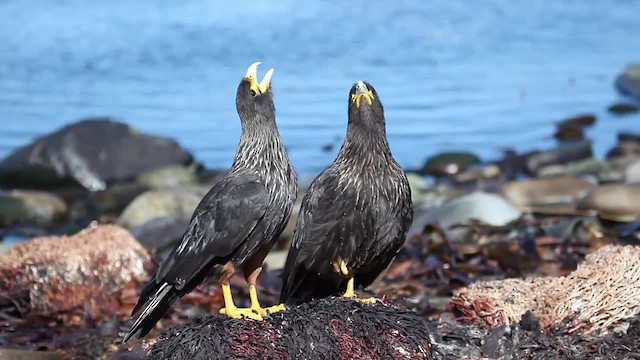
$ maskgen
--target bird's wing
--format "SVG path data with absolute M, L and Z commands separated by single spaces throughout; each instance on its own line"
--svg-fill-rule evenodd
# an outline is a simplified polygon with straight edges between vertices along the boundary
M 358 195 L 351 187 L 339 186 L 339 178 L 328 169 L 319 176 L 312 184 L 303 199 L 287 260 L 284 268 L 285 280 L 285 293 L 287 288 L 295 287 L 295 283 L 302 280 L 297 278 L 299 271 L 306 270 L 310 272 L 326 274 L 334 270 L 332 262 L 338 259 L 349 259 L 357 249 L 359 239 L 364 235 L 365 228 L 361 224 L 366 217 L 362 211 L 354 211 L 354 204 L 357 200 Z
M 245 241 L 256 225 L 264 217 L 269 201 L 267 192 L 263 184 L 254 176 L 248 176 L 239 176 L 221 181 L 205 196 L 195 211 L 189 226 L 180 243 L 162 264 L 156 277 L 156 282 L 166 282 L 180 288 L 190 281 L 207 265 L 216 258 L 222 258 L 228 256 Z

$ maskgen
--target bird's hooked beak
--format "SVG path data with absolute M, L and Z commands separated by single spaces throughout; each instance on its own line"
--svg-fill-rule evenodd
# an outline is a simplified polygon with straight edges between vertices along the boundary
M 255 62 L 249 66 L 244 79 L 249 81 L 251 85 L 251 89 L 255 91 L 257 95 L 258 94 L 264 94 L 269 90 L 270 86 L 271 78 L 273 74 L 274 70 L 273 68 L 267 71 L 263 78 L 261 82 L 258 82 L 257 73 L 257 69 L 261 62 Z
M 361 99 L 364 97 L 367 101 L 370 106 L 375 98 L 373 93 L 366 85 L 363 81 L 357 81 L 355 89 L 355 93 L 351 95 L 351 101 L 355 103 L 360 108 Z

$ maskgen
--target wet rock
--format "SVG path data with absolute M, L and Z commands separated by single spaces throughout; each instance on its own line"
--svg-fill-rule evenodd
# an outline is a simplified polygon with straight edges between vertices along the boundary
M 578 142 L 563 144 L 556 148 L 531 155 L 527 160 L 527 168 L 530 174 L 535 174 L 540 169 L 546 166 L 556 164 L 564 164 L 593 157 L 591 141 L 586 140 Z
M 617 78 L 615 82 L 615 86 L 621 94 L 626 95 L 632 97 L 636 99 L 640 99 L 640 64 L 632 64 L 627 67 Z
M 506 183 L 502 186 L 501 191 L 512 203 L 522 209 L 529 209 L 537 207 L 556 206 L 565 206 L 574 207 L 577 200 L 584 196 L 597 185 L 584 179 L 572 177 L 562 177 L 560 178 L 519 180 Z
M 470 165 L 480 163 L 480 159 L 474 154 L 466 152 L 444 152 L 429 158 L 418 173 L 425 175 L 430 175 L 438 177 L 446 176 L 456 174 L 464 170 Z
M 0 299 L 2 305 L 19 305 L 19 311 L 23 316 L 33 312 L 44 315 L 50 315 L 60 312 L 64 312 L 79 306 L 86 307 L 87 317 L 95 316 L 107 309 L 113 312 L 113 292 L 121 288 L 132 279 L 141 280 L 148 275 L 145 266 L 151 259 L 146 249 L 135 240 L 128 231 L 117 226 L 106 225 L 86 229 L 73 236 L 35 238 L 27 242 L 16 245 L 0 257 L 0 288 L 2 292 Z
M 119 218 L 118 223 L 125 227 L 130 228 L 143 225 L 156 218 L 164 218 L 168 217 L 180 219 L 189 219 L 204 195 L 203 191 L 199 191 L 195 188 L 168 188 L 166 189 L 150 190 L 140 195 L 131 202 L 123 212 Z
M 464 195 L 450 200 L 438 207 L 434 208 L 415 218 L 412 227 L 409 232 L 409 237 L 422 232 L 423 229 L 429 225 L 439 226 L 444 229 L 448 229 L 454 225 L 467 224 L 472 220 L 476 220 L 482 223 L 494 226 L 502 226 L 519 218 L 523 213 L 502 197 L 496 194 L 481 192 L 475 192 L 470 194 Z
M 191 184 L 195 184 L 197 180 L 196 171 L 196 166 L 192 165 L 188 166 L 178 165 L 169 165 L 154 169 L 145 171 L 136 177 L 136 182 L 149 188 L 173 187 L 181 185 Z
M 23 190 L 14 190 L 7 192 L 0 192 L 0 225 L 5 226 L 18 223 L 46 227 L 59 223 L 64 220 L 67 212 L 67 206 L 61 198 L 53 194 L 39 191 Z
M 561 141 L 580 140 L 584 139 L 584 128 L 593 125 L 596 121 L 596 117 L 591 114 L 583 114 L 585 115 L 580 115 L 566 119 L 558 123 L 557 126 L 556 132 L 554 135 L 555 138 Z
M 624 157 L 640 157 L 640 135 L 632 133 L 619 133 L 618 136 L 618 144 L 609 151 L 606 156 L 607 159 L 612 159 Z
M 150 220 L 143 224 L 132 227 L 130 231 L 137 240 L 148 249 L 153 249 L 160 251 L 171 247 L 181 239 L 185 232 L 189 224 L 189 218 L 182 215 L 177 216 L 170 216 L 158 217 Z
M 608 107 L 608 111 L 611 113 L 615 114 L 620 115 L 638 112 L 640 109 L 637 105 L 628 103 L 618 103 Z
M 610 185 L 602 186 L 592 189 L 578 204 L 578 208 L 583 209 L 590 209 L 598 211 L 604 217 L 611 220 L 624 221 L 637 221 L 640 217 L 640 184 L 631 185 L 618 184 L 616 185 Z
M 503 158 L 495 162 L 499 167 L 501 169 L 501 173 L 505 175 L 506 177 L 511 179 L 515 177 L 519 174 L 527 173 L 527 160 L 535 154 L 539 153 L 539 151 L 535 151 L 524 153 L 518 154 L 515 150 L 511 149 L 503 149 Z
M 79 184 L 91 191 L 102 190 L 109 183 L 131 179 L 141 172 L 170 164 L 184 164 L 191 163 L 193 159 L 191 155 L 173 140 L 141 133 L 125 124 L 106 119 L 92 119 L 82 121 L 65 127 L 17 150 L 0 162 L 0 186 L 11 188 L 21 187 L 32 188 L 50 188 L 68 184 Z

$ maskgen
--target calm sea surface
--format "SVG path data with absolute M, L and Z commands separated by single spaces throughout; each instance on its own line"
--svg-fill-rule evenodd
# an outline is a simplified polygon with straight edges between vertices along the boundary
M 270 67 L 276 68 L 273 82 L 279 125 L 293 162 L 302 176 L 311 176 L 333 160 L 345 133 L 347 96 L 350 86 L 360 78 L 374 84 L 386 108 L 388 133 L 395 157 L 406 167 L 418 167 L 427 156 L 443 150 L 473 150 L 486 160 L 499 156 L 500 148 L 509 146 L 521 150 L 550 147 L 555 122 L 570 115 L 593 111 L 600 119 L 589 132 L 599 156 L 607 151 L 619 130 L 640 130 L 640 116 L 613 117 L 607 114 L 606 107 L 619 99 L 612 85 L 614 78 L 628 63 L 640 61 L 640 1 L 387 1 L 259 1 L 233 2 L 194 0 L 172 1 L 148 0 L 124 1 L 54 1 L 0 0 L 0 157 L 43 134 L 86 116 L 115 116 L 146 132 L 174 137 L 209 167 L 229 167 L 240 131 L 234 100 L 236 87 L 250 62 L 263 61 L 260 76 Z M 324 145 L 335 145 L 327 152 Z

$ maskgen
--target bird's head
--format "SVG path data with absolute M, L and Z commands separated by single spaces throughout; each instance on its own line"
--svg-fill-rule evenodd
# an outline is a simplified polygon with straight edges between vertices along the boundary
M 373 86 L 367 82 L 363 81 L 357 81 L 352 87 L 349 94 L 349 115 L 350 119 L 361 119 L 365 121 L 384 120 L 383 109 L 382 103 L 380 101 L 377 93 Z
M 271 78 L 275 69 L 268 70 L 261 81 L 258 82 L 257 69 L 261 62 L 256 62 L 250 65 L 244 77 L 241 81 L 238 87 L 236 99 L 236 104 L 238 112 L 243 119 L 256 117 L 262 115 L 271 114 L 275 112 L 271 90 Z

